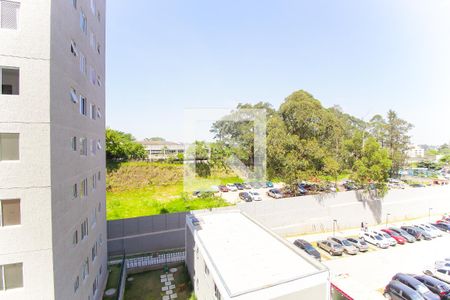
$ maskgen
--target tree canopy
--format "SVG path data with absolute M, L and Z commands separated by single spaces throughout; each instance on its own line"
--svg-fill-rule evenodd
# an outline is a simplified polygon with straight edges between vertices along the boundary
M 106 158 L 109 160 L 120 161 L 124 161 L 132 159 L 146 159 L 146 152 L 144 148 L 140 143 L 136 142 L 135 138 L 130 134 L 108 128 L 106 130 Z

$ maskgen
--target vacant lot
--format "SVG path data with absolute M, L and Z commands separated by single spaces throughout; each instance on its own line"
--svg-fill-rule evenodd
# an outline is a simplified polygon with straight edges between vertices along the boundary
M 183 174 L 183 166 L 163 163 L 131 162 L 117 164 L 108 164 L 107 189 L 107 218 L 111 220 L 125 218 L 129 218 L 167 213 L 179 212 L 192 210 L 226 206 L 230 204 L 220 198 L 215 197 L 205 198 L 193 198 L 190 193 L 184 193 Z M 202 190 L 210 188 L 213 185 L 240 182 L 239 178 L 231 174 L 214 174 L 207 178 L 203 178 L 190 187 L 191 190 L 196 189 Z

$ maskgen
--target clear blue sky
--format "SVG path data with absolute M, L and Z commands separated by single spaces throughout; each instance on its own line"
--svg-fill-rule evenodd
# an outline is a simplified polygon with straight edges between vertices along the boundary
M 367 120 L 374 114 L 385 114 L 390 109 L 397 111 L 400 116 L 414 124 L 413 141 L 419 143 L 439 144 L 450 141 L 449 123 L 450 105 L 450 1 L 442 0 L 428 1 L 416 0 L 290 1 L 276 0 L 235 1 L 137 0 L 131 1 L 107 0 L 107 125 L 112 128 L 132 133 L 138 138 L 158 136 L 177 141 L 183 141 L 183 112 L 185 108 L 198 108 L 207 107 L 230 108 L 241 102 L 267 101 L 278 107 L 285 97 L 295 90 L 303 89 L 309 91 L 327 107 L 338 104 L 347 112 Z

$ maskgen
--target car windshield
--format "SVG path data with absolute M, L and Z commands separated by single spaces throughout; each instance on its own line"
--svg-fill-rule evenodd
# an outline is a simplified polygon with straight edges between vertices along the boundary
M 422 285 L 418 285 L 416 288 L 416 290 L 422 294 L 423 294 L 429 291 L 427 287 L 426 286 L 421 284 Z
M 305 245 L 305 250 L 310 251 L 315 251 L 315 248 L 310 245 Z
M 386 238 L 391 238 L 391 236 L 389 234 L 385 233 L 382 235 Z
M 379 236 L 377 235 L 376 234 L 375 239 L 380 240 L 381 240 L 383 239 Z
M 345 246 L 351 246 L 351 243 L 350 242 L 346 240 L 342 240 L 342 244 Z
M 364 241 L 360 241 L 360 244 L 364 246 L 366 245 L 366 242 Z

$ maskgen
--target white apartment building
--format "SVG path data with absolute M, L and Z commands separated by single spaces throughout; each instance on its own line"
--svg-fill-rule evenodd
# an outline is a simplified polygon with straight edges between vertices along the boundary
M 0 103 L 0 300 L 29 299 L 81 299 L 86 300 L 100 299 L 107 274 L 106 220 L 105 213 L 105 162 L 104 141 L 105 121 L 103 116 L 105 109 L 105 0 L 0 0 L 0 80 L 1 84 Z
M 214 212 L 204 211 L 194 212 L 186 217 L 186 262 L 196 295 L 199 300 L 248 300 L 261 299 L 286 300 L 309 299 L 330 299 L 331 288 L 328 269 L 323 265 L 300 251 L 291 244 L 277 236 L 246 215 L 237 210 L 219 210 Z

